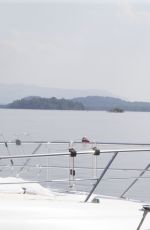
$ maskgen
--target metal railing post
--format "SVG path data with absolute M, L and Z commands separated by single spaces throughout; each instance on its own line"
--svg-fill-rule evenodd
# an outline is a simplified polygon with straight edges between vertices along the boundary
M 18 173 L 21 173 L 24 169 L 24 168 L 28 163 L 31 159 L 32 158 L 28 158 L 20 169 Z M 37 150 L 38 151 L 42 145 L 42 143 L 40 143 L 35 149 L 32 153 L 32 155 L 36 154 Z
M 142 211 L 144 211 L 142 218 L 136 230 L 140 230 L 141 227 L 147 215 L 150 211 L 150 206 L 149 205 L 145 205 L 145 207 L 144 205 Z
M 85 202 L 87 202 L 95 190 L 102 179 L 110 166 L 116 157 L 118 153 L 119 152 L 115 152 L 112 157 L 111 159 L 106 166 L 102 173 L 97 181 L 94 185 L 87 197 L 86 196 Z
M 150 162 L 145 168 L 139 175 L 138 178 L 135 179 L 127 188 L 121 195 L 120 197 L 123 198 L 126 193 L 128 192 L 131 187 L 133 187 L 133 186 L 144 174 L 150 167 Z

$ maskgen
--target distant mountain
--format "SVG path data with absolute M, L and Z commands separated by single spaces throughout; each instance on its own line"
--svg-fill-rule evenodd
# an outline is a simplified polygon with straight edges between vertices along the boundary
M 131 102 L 123 100 L 118 98 L 110 97 L 93 96 L 90 96 L 86 97 L 80 97 L 72 99 L 75 102 L 79 102 L 83 104 L 85 108 L 85 109 L 90 110 L 97 110 L 112 111 L 117 108 L 122 110 L 131 111 L 142 111 L 149 112 L 150 110 L 150 103 L 148 102 Z
M 30 96 L 19 100 L 15 100 L 15 101 L 4 106 L 2 106 L 6 108 L 21 109 L 34 109 L 55 110 L 87 110 L 108 111 L 113 112 L 134 111 L 139 111 L 150 112 L 150 103 L 146 102 L 132 102 L 126 101 L 118 98 L 108 97 L 96 96 L 80 97 L 71 99 L 57 99 L 56 97 L 48 98 L 44 98 L 37 96 Z
M 32 95 L 36 96 L 37 95 L 41 97 L 50 98 L 50 97 L 63 98 L 70 99 L 76 97 L 83 97 L 95 95 L 100 96 L 107 96 L 113 97 L 115 96 L 106 91 L 102 90 L 85 90 L 65 89 L 53 88 L 45 87 L 41 87 L 33 85 L 13 84 L 0 84 L 0 104 L 4 104 L 12 102 L 12 101 L 26 97 L 30 96 L 28 95 Z
M 16 109 L 33 109 L 50 110 L 84 110 L 84 106 L 79 102 L 71 101 L 73 100 L 62 99 L 58 99 L 54 97 L 50 98 L 45 98 L 30 96 L 31 97 L 24 98 L 20 100 L 17 100 L 13 102 L 6 105 L 5 108 Z

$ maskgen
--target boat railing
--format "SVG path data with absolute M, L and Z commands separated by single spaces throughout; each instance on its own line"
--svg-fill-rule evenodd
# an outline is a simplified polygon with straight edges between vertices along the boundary
M 58 169 L 67 171 L 67 177 L 61 178 L 57 178 L 55 174 L 53 178 L 49 178 L 48 171 L 47 172 L 47 178 L 42 177 L 34 180 L 31 174 L 31 180 L 27 180 L 23 182 L 18 182 L 20 184 L 31 183 L 38 183 L 45 184 L 54 183 L 56 184 L 67 183 L 70 190 L 75 189 L 76 182 L 77 183 L 91 182 L 89 188 L 85 202 L 89 201 L 92 195 L 98 188 L 101 194 L 102 182 L 110 180 L 112 181 L 119 180 L 129 180 L 129 182 L 124 190 L 119 194 L 118 198 L 128 198 L 127 193 L 141 180 L 150 180 L 150 176 L 148 174 L 150 171 L 150 143 L 139 143 L 95 142 L 83 143 L 79 141 L 74 142 L 70 141 L 22 141 L 18 139 L 12 141 L 0 141 L 0 175 L 5 176 L 11 176 L 13 170 L 16 174 L 16 177 L 22 177 L 26 170 L 33 168 L 39 170 L 38 174 L 42 174 L 42 170 L 55 169 L 56 173 Z M 134 154 L 133 163 L 137 161 L 136 155 L 146 153 L 147 159 L 142 163 L 142 167 L 115 167 L 114 164 L 121 155 L 127 156 L 130 162 L 131 154 Z M 123 172 L 136 172 L 136 175 L 130 175 L 126 177 L 120 175 L 114 176 L 109 172 Z M 89 170 L 93 173 L 90 176 L 85 173 L 80 173 L 80 177 L 77 176 L 78 170 Z M 85 157 L 87 164 L 81 164 L 77 158 L 82 156 L 82 163 Z M 97 163 L 103 161 L 103 156 L 106 156 L 103 167 Z M 58 157 L 66 157 L 61 162 L 62 164 L 58 164 Z M 17 182 L 8 182 L 6 184 L 16 184 Z M 88 156 L 92 156 L 92 161 L 91 158 L 86 158 Z M 88 165 L 90 160 L 92 166 Z M 67 165 L 63 162 L 67 160 Z M 0 183 L 0 185 L 4 185 L 5 183 Z M 55 158 L 53 163 L 53 159 Z

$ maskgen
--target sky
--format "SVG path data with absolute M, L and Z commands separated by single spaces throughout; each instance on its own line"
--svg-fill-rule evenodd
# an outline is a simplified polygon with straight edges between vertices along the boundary
M 68 89 L 95 89 L 106 90 L 115 95 L 131 100 L 150 101 L 150 0 L 104 0 L 79 0 L 74 1 L 72 0 L 47 0 L 43 1 L 31 0 L 21 0 L 17 1 L 11 0 L 0 0 L 0 83 L 18 84 L 29 84 L 50 87 Z

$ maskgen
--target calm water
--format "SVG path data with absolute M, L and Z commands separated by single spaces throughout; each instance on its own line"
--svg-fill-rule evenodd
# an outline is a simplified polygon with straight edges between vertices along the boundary
M 46 139 L 51 140 L 58 139 L 79 140 L 85 135 L 93 140 L 106 141 L 127 141 L 146 142 L 150 142 L 150 113 L 138 113 L 134 112 L 116 113 L 101 112 L 71 111 L 61 111 L 21 110 L 0 110 L 0 131 L 4 134 L 6 138 L 13 138 L 14 135 L 23 136 L 28 133 L 32 139 Z
M 98 112 L 76 111 L 64 111 L 14 110 L 0 110 L 0 133 L 3 134 L 0 140 L 11 140 L 15 138 L 19 138 L 23 140 L 50 140 L 48 141 L 57 140 L 81 140 L 82 136 L 86 136 L 91 140 L 111 142 L 146 142 L 150 143 L 150 113 L 136 113 L 131 112 L 119 113 Z M 133 178 L 116 180 L 108 180 L 108 177 L 118 177 L 125 178 L 138 176 L 139 172 L 115 171 L 110 170 L 97 190 L 97 192 L 108 195 L 118 195 L 132 182 Z M 150 161 L 150 153 L 145 153 L 139 154 L 135 153 L 133 154 L 125 154 L 118 157 L 112 167 L 139 168 L 144 168 Z M 48 179 L 61 177 L 62 179 L 66 175 L 68 175 L 68 168 L 59 174 L 57 169 L 45 169 L 45 172 L 37 166 L 37 170 L 31 169 L 18 176 L 26 178 L 35 178 L 41 179 L 46 176 Z M 129 197 L 137 199 L 150 200 L 149 190 L 150 188 L 150 178 L 146 178 L 139 181 L 127 195 Z M 91 162 L 96 160 L 88 157 L 85 161 L 82 156 L 76 159 L 76 165 L 81 166 L 91 166 Z M 49 159 L 48 164 L 46 160 L 45 164 L 54 165 L 68 165 L 68 158 L 60 159 Z M 93 172 L 89 169 L 85 170 L 77 169 L 77 177 L 83 176 L 84 177 L 91 177 Z M 110 157 L 110 154 L 106 156 L 101 156 L 97 161 L 98 167 L 104 167 L 107 161 Z M 14 175 L 18 171 L 8 165 L 8 170 L 1 171 L 2 176 Z M 147 172 L 144 176 L 149 177 L 150 173 Z M 99 169 L 97 172 L 98 176 L 101 172 Z M 1 154 L 4 154 L 2 147 L 1 149 Z M 78 187 L 82 189 L 83 184 Z M 20 163 L 18 160 L 14 163 Z M 38 161 L 36 165 L 40 165 Z M 89 188 L 86 183 L 84 185 Z M 62 185 L 58 184 L 60 188 Z M 44 148 L 43 151 L 47 151 Z

